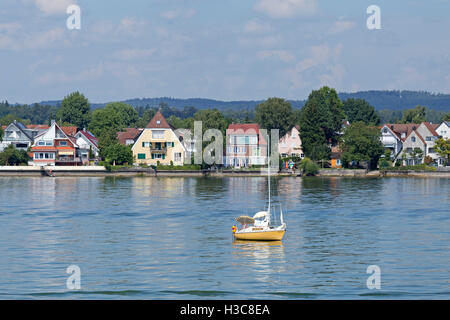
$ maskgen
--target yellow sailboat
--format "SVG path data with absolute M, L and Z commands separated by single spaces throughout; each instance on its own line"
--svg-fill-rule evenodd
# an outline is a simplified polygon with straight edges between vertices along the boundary
M 286 231 L 286 224 L 283 220 L 283 213 L 280 206 L 280 220 L 281 224 L 277 226 L 271 226 L 271 209 L 270 186 L 270 157 L 268 157 L 268 196 L 269 202 L 267 211 L 261 211 L 256 213 L 253 217 L 245 216 L 241 216 L 235 219 L 238 222 L 242 224 L 242 228 L 238 230 L 236 226 L 233 226 L 232 230 L 234 238 L 240 240 L 270 241 L 281 241 Z

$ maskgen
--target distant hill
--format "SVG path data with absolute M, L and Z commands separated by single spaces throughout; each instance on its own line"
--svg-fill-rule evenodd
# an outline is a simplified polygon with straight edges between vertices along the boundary
M 401 110 L 413 108 L 418 105 L 422 105 L 437 111 L 450 111 L 450 94 L 438 94 L 421 91 L 377 91 L 363 91 L 352 93 L 339 93 L 340 100 L 344 100 L 349 98 L 362 99 L 366 100 L 378 110 L 388 109 L 391 110 Z M 179 109 L 190 106 L 200 109 L 216 108 L 221 111 L 226 110 L 251 110 L 264 100 L 230 101 L 223 101 L 211 99 L 197 98 L 182 99 L 166 97 L 158 98 L 139 98 L 124 100 L 123 102 L 127 103 L 135 107 L 141 106 L 158 107 L 161 103 L 165 103 L 172 107 Z M 294 108 L 301 108 L 304 104 L 306 100 L 288 100 Z M 40 104 L 55 106 L 61 103 L 61 101 L 42 101 Z M 103 107 L 108 103 L 91 103 L 93 109 Z

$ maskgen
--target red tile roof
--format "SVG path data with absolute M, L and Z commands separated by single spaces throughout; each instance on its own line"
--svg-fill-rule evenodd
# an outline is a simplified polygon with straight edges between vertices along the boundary
M 263 135 L 261 134 L 259 124 L 255 123 L 248 123 L 242 124 L 236 123 L 238 124 L 230 124 L 227 129 L 226 131 L 226 135 L 235 134 L 243 134 L 241 135 L 250 134 L 257 134 L 258 136 L 258 143 L 261 144 L 267 144 L 265 139 Z M 270 134 L 269 132 L 266 134 Z
M 423 123 L 431 133 L 435 136 L 439 136 L 439 134 L 434 130 L 438 127 L 434 127 L 431 123 L 427 122 L 423 122 Z
M 68 127 L 60 127 L 63 132 L 67 135 L 70 136 L 74 136 L 77 132 L 77 127 L 75 126 L 70 126 Z
M 98 147 L 98 140 L 90 131 L 86 130 L 82 130 L 78 132 L 82 134 L 89 140 L 89 141 L 97 147 Z
M 157 128 L 172 129 L 172 128 L 168 123 L 160 111 L 158 110 L 154 117 L 151 120 L 147 125 L 146 128 Z
M 144 129 L 132 128 L 125 128 L 124 131 L 120 132 L 117 133 L 117 137 L 118 139 L 121 144 L 125 145 L 127 140 L 132 140 L 136 141 L 136 140 L 143 130 Z
M 32 125 L 26 125 L 26 128 L 29 129 L 35 129 L 44 130 L 49 129 L 49 126 L 47 125 L 36 125 L 30 124 Z
M 420 124 L 408 123 L 410 124 L 386 124 L 387 127 L 397 135 L 397 137 L 403 141 L 405 141 L 406 137 L 408 137 L 412 131 L 418 128 Z M 402 139 L 402 133 L 406 134 L 405 135 Z

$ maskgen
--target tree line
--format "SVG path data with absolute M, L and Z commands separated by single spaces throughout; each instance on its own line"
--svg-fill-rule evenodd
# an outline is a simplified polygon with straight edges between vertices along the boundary
M 312 160 L 317 161 L 330 158 L 331 146 L 340 144 L 343 154 L 344 167 L 351 161 L 367 161 L 371 167 L 375 167 L 384 150 L 379 140 L 379 131 L 378 126 L 382 123 L 380 115 L 373 106 L 363 99 L 351 98 L 341 101 L 336 90 L 325 86 L 317 90 L 312 91 L 304 105 L 301 109 L 294 108 L 289 101 L 276 97 L 270 98 L 257 105 L 254 110 L 245 109 L 240 111 L 232 110 L 222 112 L 216 109 L 206 109 L 198 110 L 194 107 L 174 108 L 163 102 L 157 107 L 135 107 L 123 102 L 108 103 L 105 107 L 92 110 L 88 99 L 81 92 L 74 92 L 63 98 L 61 105 L 56 107 L 38 105 L 28 106 L 11 106 L 6 102 L 0 103 L 0 123 L 6 125 L 16 119 L 25 123 L 42 124 L 49 123 L 51 119 L 56 119 L 60 125 L 72 125 L 90 130 L 99 140 L 101 157 L 112 163 L 132 162 L 131 148 L 121 146 L 117 139 L 117 132 L 129 127 L 144 128 L 159 109 L 172 127 L 193 129 L 194 121 L 202 121 L 203 132 L 209 129 L 219 129 L 225 138 L 226 129 L 230 123 L 257 123 L 266 130 L 280 129 L 280 137 L 287 133 L 294 125 L 299 125 L 305 155 Z M 417 106 L 416 108 L 404 111 L 397 122 L 408 123 L 419 123 L 426 120 L 427 108 L 423 106 Z M 344 120 L 348 120 L 352 125 L 345 131 L 343 126 Z M 450 120 L 450 113 L 442 115 L 442 120 Z M 123 152 L 128 155 L 123 158 Z

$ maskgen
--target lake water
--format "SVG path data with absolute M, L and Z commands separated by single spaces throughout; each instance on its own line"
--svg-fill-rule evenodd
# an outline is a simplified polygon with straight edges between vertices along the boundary
M 67 177 L 45 178 L 1 177 L 0 182 L 0 299 L 294 299 L 450 299 L 450 179 L 396 178 L 367 179 L 349 178 L 272 178 L 272 195 L 275 203 L 281 202 L 288 227 L 283 243 L 233 242 L 231 230 L 235 217 L 244 214 L 252 215 L 266 206 L 267 180 L 263 177 L 198 178 L 140 177 L 127 178 Z M 81 290 L 68 290 L 66 268 L 75 264 L 81 269 Z M 366 282 L 369 275 L 366 271 L 369 265 L 378 265 L 381 271 L 381 289 L 368 290 Z

